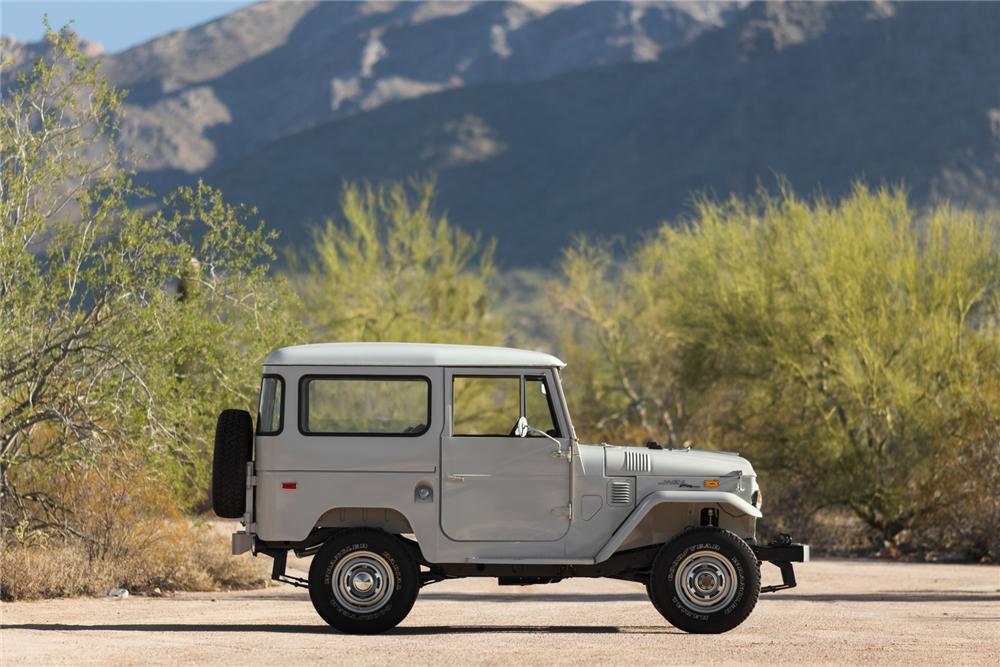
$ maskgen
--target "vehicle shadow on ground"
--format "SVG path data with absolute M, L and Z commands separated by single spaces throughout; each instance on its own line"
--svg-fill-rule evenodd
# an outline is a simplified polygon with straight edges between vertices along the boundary
M 686 634 L 668 626 L 526 626 L 522 625 L 502 626 L 493 625 L 489 626 L 408 626 L 398 627 L 386 633 L 393 635 L 474 634 L 482 633 L 487 634 L 516 634 L 520 633 L 535 634 Z
M 862 593 L 814 594 L 802 593 L 783 592 L 761 595 L 761 600 L 786 600 L 832 602 L 985 602 L 1000 601 L 1000 595 L 988 593 L 944 591 L 894 591 Z M 648 597 L 642 593 L 602 594 L 570 594 L 525 592 L 524 594 L 484 594 L 460 592 L 432 592 L 420 592 L 418 600 L 453 601 L 470 601 L 513 603 L 524 601 L 541 602 L 623 602 L 639 601 L 648 602 Z
M 429 591 L 419 593 L 418 600 L 453 601 L 510 602 L 530 601 L 535 602 L 611 602 L 648 601 L 648 596 L 642 593 L 596 594 L 578 593 L 538 593 L 531 591 L 526 591 L 522 594 L 445 592 Z
M 24 624 L 5 625 L 4 630 L 22 630 L 68 632 L 78 631 L 87 632 L 117 631 L 124 632 L 234 632 L 294 634 L 341 634 L 327 626 L 275 624 L 99 624 L 92 625 L 28 623 Z M 505 634 L 683 634 L 669 627 L 653 626 L 538 626 L 515 625 L 506 626 L 489 625 L 485 626 L 410 626 L 398 627 L 385 633 L 391 635 Z
M 824 594 L 812 594 L 779 592 L 772 595 L 761 595 L 760 600 L 808 601 L 821 602 L 907 602 L 911 603 L 940 602 L 993 602 L 1000 601 L 1000 595 L 994 594 L 970 592 L 900 591 L 889 591 L 885 592 Z

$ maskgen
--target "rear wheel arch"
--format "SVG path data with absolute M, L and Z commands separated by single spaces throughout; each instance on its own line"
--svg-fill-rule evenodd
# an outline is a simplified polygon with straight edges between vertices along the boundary
M 419 547 L 419 538 L 411 520 L 400 510 L 390 507 L 335 507 L 325 511 L 314 523 L 313 531 L 328 531 L 331 536 L 343 530 L 356 529 L 367 529 L 380 531 L 398 537 L 410 549 L 417 548 L 415 555 L 421 562 L 426 561 Z

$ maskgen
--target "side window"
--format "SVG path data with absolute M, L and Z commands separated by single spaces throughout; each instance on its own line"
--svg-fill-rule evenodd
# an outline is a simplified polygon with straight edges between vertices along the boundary
M 319 376 L 304 378 L 301 385 L 301 431 L 308 435 L 374 435 L 416 436 L 427 432 L 430 422 L 430 381 L 424 377 L 356 376 Z
M 258 409 L 257 433 L 263 435 L 273 435 L 281 432 L 283 422 L 282 418 L 284 403 L 284 381 L 280 376 L 272 375 L 265 375 L 262 380 Z
M 520 378 L 516 376 L 454 376 L 453 381 L 453 436 L 512 436 L 520 416 Z
M 529 425 L 545 432 L 554 437 L 561 437 L 553 406 L 551 394 L 544 376 L 525 376 L 525 416 Z

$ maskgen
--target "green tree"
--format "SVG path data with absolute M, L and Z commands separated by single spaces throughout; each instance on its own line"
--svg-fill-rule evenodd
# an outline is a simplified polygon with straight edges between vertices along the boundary
M 246 226 L 250 212 L 224 203 L 220 193 L 202 184 L 175 192 L 155 212 L 131 204 L 146 193 L 134 186 L 114 143 L 123 93 L 110 86 L 78 50 L 74 34 L 48 32 L 49 51 L 5 90 L 0 116 L 0 484 L 4 527 L 30 531 L 49 529 L 94 541 L 77 509 L 60 502 L 58 492 L 83 470 L 136 477 L 136 489 L 162 483 L 182 503 L 194 504 L 204 498 L 212 419 L 223 403 L 252 404 L 259 361 L 278 341 L 293 335 L 274 313 L 285 300 L 282 288 L 266 276 L 270 236 L 259 226 Z M 4 74 L 17 64 L 4 62 Z
M 411 341 L 453 343 L 498 343 L 504 339 L 504 323 L 492 308 L 492 279 L 496 273 L 492 260 L 492 243 L 482 249 L 476 239 L 449 224 L 446 217 L 432 213 L 433 183 L 417 183 L 409 190 L 399 183 L 380 186 L 345 185 L 341 202 L 342 221 L 330 220 L 314 234 L 314 250 L 304 258 L 293 258 L 293 283 L 301 299 L 300 319 L 306 324 L 311 339 L 321 341 Z
M 903 192 L 859 187 L 839 202 L 801 200 L 789 192 L 748 201 L 702 202 L 688 227 L 664 227 L 619 267 L 620 277 L 608 279 L 609 261 L 580 250 L 570 253 L 558 292 L 569 312 L 589 324 L 578 336 L 593 336 L 608 349 L 592 375 L 624 397 L 611 405 L 628 406 L 626 427 L 644 424 L 641 401 L 680 405 L 680 432 L 700 443 L 746 451 L 769 479 L 806 490 L 809 508 L 840 506 L 849 508 L 885 540 L 892 542 L 909 529 L 926 528 L 960 500 L 979 517 L 996 514 L 995 494 L 984 494 L 968 464 L 996 461 L 1000 338 L 997 327 L 1000 260 L 989 226 L 969 213 L 942 206 L 921 218 L 909 206 Z M 632 399 L 621 378 L 641 388 Z
M 663 323 L 664 293 L 659 284 L 660 265 L 652 255 L 640 253 L 626 264 L 615 262 L 611 247 L 580 242 L 566 251 L 561 280 L 549 285 L 548 295 L 556 311 L 567 317 L 550 331 L 562 355 L 572 360 L 567 371 L 567 380 L 574 397 L 574 416 L 579 430 L 590 437 L 642 442 L 653 439 L 669 446 L 680 446 L 687 429 L 689 397 L 678 377 L 678 339 L 675 330 Z

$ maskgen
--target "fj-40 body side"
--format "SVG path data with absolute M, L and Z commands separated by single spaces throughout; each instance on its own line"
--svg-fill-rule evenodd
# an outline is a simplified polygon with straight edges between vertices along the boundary
M 808 560 L 808 547 L 784 543 L 761 547 L 755 540 L 761 493 L 751 464 L 735 454 L 678 449 L 579 444 L 558 376 L 563 363 L 549 354 L 504 348 L 408 344 L 331 344 L 286 348 L 272 353 L 265 363 L 256 435 L 247 434 L 249 414 L 227 411 L 220 416 L 213 485 L 217 513 L 242 518 L 246 529 L 233 535 L 234 554 L 250 550 L 275 557 L 274 578 L 309 586 L 314 605 L 327 621 L 346 632 L 384 631 L 404 618 L 420 586 L 457 576 L 492 576 L 507 584 L 545 583 L 572 576 L 609 576 L 645 583 L 655 606 L 674 624 L 693 632 L 720 632 L 736 625 L 752 610 L 759 588 L 759 560 L 772 560 L 781 566 L 785 588 L 795 584 L 790 562 Z M 316 555 L 308 583 L 284 575 L 287 550 Z

